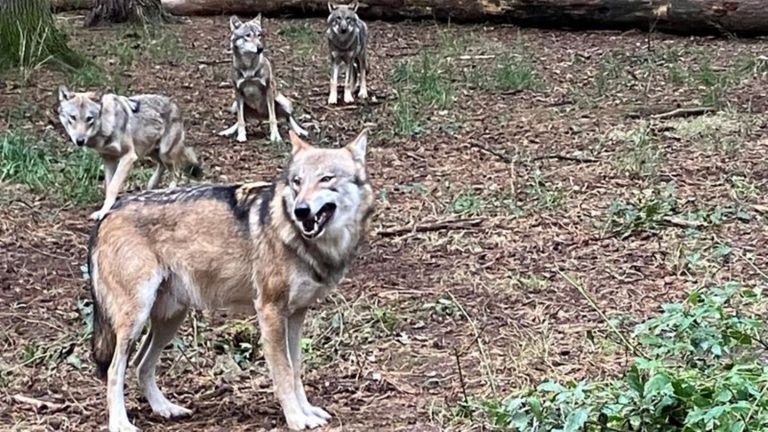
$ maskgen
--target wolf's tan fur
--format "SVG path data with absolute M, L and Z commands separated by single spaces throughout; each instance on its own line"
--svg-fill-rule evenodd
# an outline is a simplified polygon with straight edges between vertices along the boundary
M 95 230 L 89 255 L 94 301 L 94 358 L 108 377 L 107 394 L 110 432 L 137 430 L 129 423 L 122 397 L 127 356 L 147 319 L 151 321 L 151 331 L 136 357 L 140 385 L 154 412 L 168 418 L 192 413 L 166 400 L 155 383 L 154 368 L 161 350 L 169 343 L 190 308 L 237 309 L 258 314 L 265 357 L 289 428 L 297 430 L 325 425 L 331 415 L 308 403 L 300 375 L 301 326 L 307 310 L 340 282 L 366 230 L 366 222 L 372 210 L 374 197 L 365 172 L 365 132 L 344 149 L 315 149 L 292 132 L 293 158 L 284 178 L 273 183 L 255 183 L 237 186 L 203 186 L 146 193 L 122 199 Z M 310 238 L 295 209 L 306 204 L 315 215 Z M 319 219 L 330 208 L 330 217 Z

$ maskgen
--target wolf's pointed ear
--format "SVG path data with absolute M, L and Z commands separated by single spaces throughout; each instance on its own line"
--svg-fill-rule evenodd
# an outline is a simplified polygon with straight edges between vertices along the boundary
M 257 23 L 261 28 L 262 25 L 262 15 L 260 12 L 257 16 L 253 21 Z
M 93 91 L 95 92 L 91 92 L 91 98 L 96 101 L 101 101 L 104 95 L 104 92 L 102 91 Z
M 313 147 L 311 145 L 303 140 L 291 129 L 289 132 L 289 137 L 292 144 L 292 155 L 295 155 L 301 151 L 306 150 Z
M 71 92 L 69 91 L 65 85 L 60 85 L 58 89 L 58 98 L 60 102 L 62 102 L 71 99 L 73 96 Z
M 368 141 L 368 136 L 369 130 L 366 128 L 359 134 L 357 138 L 345 147 L 352 154 L 355 161 L 365 165 L 365 159 Z
M 359 6 L 359 2 L 356 0 L 349 5 L 350 9 L 354 12 L 357 12 Z
M 334 12 L 338 7 L 338 5 L 334 3 L 329 1 L 328 4 L 329 13 L 330 12 Z
M 241 20 L 235 15 L 232 15 L 229 20 L 231 32 L 239 28 L 243 24 Z

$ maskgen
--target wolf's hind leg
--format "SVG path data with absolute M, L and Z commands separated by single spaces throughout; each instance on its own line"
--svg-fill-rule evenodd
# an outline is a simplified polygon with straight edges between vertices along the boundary
M 187 314 L 187 308 L 175 311 L 170 317 L 162 316 L 158 313 L 153 313 L 151 320 L 151 330 L 140 351 L 143 355 L 139 361 L 138 357 L 134 360 L 138 362 L 138 379 L 144 395 L 152 408 L 153 412 L 167 419 L 191 415 L 192 411 L 172 403 L 163 395 L 156 382 L 156 366 L 163 349 L 173 338 Z
M 157 270 L 152 272 L 149 278 L 137 286 L 131 302 L 127 302 L 114 319 L 114 328 L 116 340 L 115 350 L 107 374 L 107 401 L 109 416 L 109 432 L 135 432 L 139 430 L 130 423 L 125 406 L 124 393 L 125 375 L 130 349 L 139 335 L 154 303 L 156 293 L 163 279 L 162 273 Z

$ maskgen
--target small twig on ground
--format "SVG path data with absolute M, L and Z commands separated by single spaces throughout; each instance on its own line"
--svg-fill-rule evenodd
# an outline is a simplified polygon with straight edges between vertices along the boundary
M 559 160 L 572 161 L 582 163 L 593 163 L 602 162 L 602 160 L 594 158 L 586 157 L 571 156 L 558 154 L 550 154 L 532 158 L 531 161 L 537 161 L 547 159 L 555 159 Z
M 649 116 L 654 119 L 665 119 L 681 117 L 685 117 L 705 114 L 708 113 L 714 112 L 717 110 L 713 107 L 689 107 L 685 108 L 679 108 L 669 111 Z
M 767 281 L 768 281 L 768 275 L 759 268 L 757 267 L 753 261 L 749 259 L 737 250 L 734 249 L 733 252 L 736 256 L 744 261 L 758 273 L 761 277 Z
M 462 305 L 452 293 L 448 292 L 447 294 L 451 297 L 451 301 L 454 303 L 470 325 L 477 340 L 478 349 L 483 360 L 483 364 L 486 370 L 487 377 L 486 377 L 490 386 L 493 397 L 497 397 L 498 393 L 496 384 L 492 370 L 490 366 L 490 360 L 480 337 L 481 334 L 476 325 Z
M 446 57 L 445 60 L 448 61 L 460 60 L 464 61 L 471 60 L 487 60 L 494 59 L 498 56 L 494 55 L 462 55 L 464 56 L 450 57 Z
M 466 384 L 461 366 L 460 356 L 458 350 L 454 347 L 454 355 L 456 362 L 459 378 L 460 387 L 462 392 L 463 398 L 463 402 L 468 405 L 469 400 L 466 388 Z M 470 410 L 469 415 L 472 421 L 472 413 Z
M 504 162 L 509 164 L 513 163 L 513 159 L 508 156 L 489 147 L 481 143 L 474 140 L 469 141 L 469 146 L 479 149 L 499 158 Z
M 749 206 L 756 211 L 764 214 L 768 213 L 768 205 L 753 204 L 753 205 Z
M 444 230 L 463 230 L 475 228 L 481 225 L 486 220 L 483 218 L 462 218 L 458 219 L 451 219 L 426 223 L 420 224 L 415 224 L 410 226 L 379 230 L 375 235 L 382 237 L 390 237 L 417 232 L 430 232 Z
M 647 117 L 653 119 L 660 120 L 683 117 L 701 115 L 718 111 L 713 107 L 708 106 L 692 107 L 678 107 L 674 108 L 668 105 L 664 105 L 660 106 L 641 106 L 637 107 L 632 111 L 627 113 L 626 116 L 630 118 L 638 118 Z
M 590 305 L 606 323 L 614 334 L 616 334 L 625 346 L 635 355 L 643 357 L 647 357 L 638 347 L 631 342 L 629 340 L 608 318 L 605 314 L 599 307 L 596 302 L 586 290 L 558 268 L 556 271 L 562 277 L 584 297 Z
M 17 394 L 12 396 L 13 400 L 19 403 L 30 405 L 37 409 L 45 409 L 49 411 L 59 411 L 67 408 L 67 405 L 45 401 L 21 395 Z
M 229 59 L 223 59 L 211 60 L 199 59 L 197 62 L 201 64 L 210 65 L 226 64 L 231 62 L 233 60 Z
M 696 221 L 688 220 L 677 217 L 671 216 L 663 217 L 663 221 L 671 225 L 686 228 L 700 228 L 708 226 L 707 222 L 700 221 Z

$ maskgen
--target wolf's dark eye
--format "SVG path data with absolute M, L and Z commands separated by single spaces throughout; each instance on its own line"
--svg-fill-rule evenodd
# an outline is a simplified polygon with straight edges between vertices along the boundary
M 331 182 L 334 178 L 334 176 L 325 176 L 320 179 L 321 184 L 322 183 L 327 183 Z
M 88 123 L 92 123 L 94 119 L 93 116 L 87 116 L 85 119 L 86 122 Z
M 292 183 L 295 187 L 299 187 L 301 184 L 301 180 L 298 176 L 294 176 L 291 181 Z

